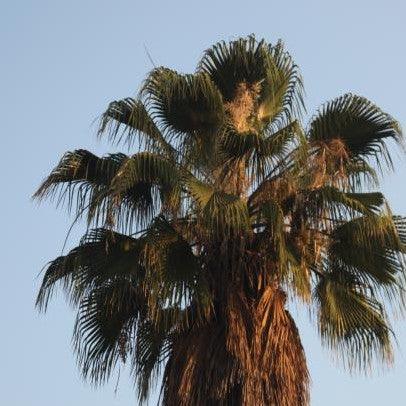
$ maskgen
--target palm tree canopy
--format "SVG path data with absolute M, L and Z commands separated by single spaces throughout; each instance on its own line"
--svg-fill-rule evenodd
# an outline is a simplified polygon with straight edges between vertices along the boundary
M 304 109 L 302 80 L 298 68 L 280 42 L 273 46 L 252 36 L 227 43 L 221 42 L 205 51 L 193 74 L 182 74 L 161 66 L 149 73 L 137 97 L 112 102 L 102 116 L 99 134 L 114 142 L 127 144 L 133 154 L 111 154 L 100 158 L 83 149 L 66 153 L 35 194 L 35 198 L 54 198 L 74 211 L 77 218 L 86 216 L 88 231 L 76 248 L 47 264 L 37 301 L 38 308 L 45 310 L 55 288 L 59 285 L 78 310 L 73 339 L 83 375 L 95 384 L 103 383 L 120 362 L 128 362 L 135 377 L 141 402 L 147 399 L 150 389 L 164 367 L 161 399 L 164 405 L 217 405 L 238 404 L 304 405 L 308 403 L 308 372 L 297 329 L 284 303 L 297 297 L 313 311 L 323 344 L 335 350 L 349 368 L 366 370 L 374 360 L 391 361 L 391 333 L 386 306 L 396 309 L 402 308 L 405 277 L 406 220 L 393 214 L 384 196 L 379 191 L 379 175 L 392 164 L 388 142 L 402 143 L 401 129 L 395 120 L 366 98 L 348 93 L 323 105 L 306 126 L 301 125 Z

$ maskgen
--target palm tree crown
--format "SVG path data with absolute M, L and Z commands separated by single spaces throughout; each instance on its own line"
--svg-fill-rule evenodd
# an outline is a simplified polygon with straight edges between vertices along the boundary
M 75 348 L 84 377 L 97 384 L 104 382 L 119 362 L 130 364 L 141 402 L 147 399 L 151 386 L 163 370 L 161 401 L 163 405 L 258 405 L 299 406 L 309 404 L 307 364 L 296 326 L 285 303 L 297 297 L 313 311 L 322 341 L 344 359 L 348 368 L 365 369 L 374 361 L 391 361 L 391 332 L 384 304 L 402 308 L 406 221 L 392 213 L 378 186 L 378 174 L 392 165 L 387 140 L 402 141 L 398 122 L 365 98 L 349 93 L 323 105 L 306 128 L 302 126 L 303 90 L 300 72 L 280 42 L 272 46 L 251 36 L 227 43 L 221 42 L 204 52 L 195 73 L 184 75 L 163 67 L 155 68 L 146 78 L 138 97 L 111 102 L 102 118 L 99 134 L 138 150 L 132 155 L 117 153 L 100 158 L 85 150 L 68 151 L 35 194 L 36 198 L 54 197 L 76 211 L 77 218 L 86 216 L 89 230 L 76 248 L 48 263 L 37 299 L 38 308 L 45 310 L 55 287 L 59 285 L 78 310 L 74 333 Z

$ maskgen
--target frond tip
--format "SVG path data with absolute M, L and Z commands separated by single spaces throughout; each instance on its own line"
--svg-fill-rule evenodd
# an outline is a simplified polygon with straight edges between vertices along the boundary
M 111 102 L 102 116 L 98 133 L 101 136 L 107 133 L 109 140 L 118 143 L 124 140 L 130 148 L 138 141 L 140 148 L 144 147 L 148 150 L 165 153 L 169 155 L 174 154 L 174 149 L 167 141 L 152 118 L 144 104 L 141 100 L 137 100 L 130 98 L 120 100 Z

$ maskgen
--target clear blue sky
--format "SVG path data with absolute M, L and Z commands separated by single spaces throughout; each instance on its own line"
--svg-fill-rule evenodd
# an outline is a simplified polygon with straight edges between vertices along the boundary
M 34 299 L 39 281 L 36 276 L 46 261 L 59 254 L 70 220 L 65 212 L 55 210 L 51 203 L 38 206 L 30 201 L 30 196 L 64 151 L 80 147 L 102 153 L 112 150 L 107 144 L 96 141 L 93 122 L 111 100 L 135 94 L 142 79 L 152 67 L 144 50 L 144 43 L 156 63 L 187 72 L 192 70 L 203 50 L 218 40 L 254 33 L 273 43 L 281 37 L 302 69 L 307 92 L 307 105 L 310 114 L 324 101 L 349 91 L 367 96 L 396 117 L 406 127 L 405 97 L 406 93 L 405 66 L 406 8 L 404 0 L 343 0 L 339 1 L 317 0 L 245 0 L 166 1 L 42 0 L 13 0 L 2 2 L 0 17 L 0 128 L 2 156 L 0 160 L 2 195 L 0 202 L 2 227 L 1 262 L 0 404 L 6 406 L 103 406 L 136 404 L 130 380 L 123 373 L 117 395 L 112 384 L 97 391 L 81 382 L 70 347 L 73 314 L 62 300 L 54 301 L 46 317 L 37 315 L 34 309 Z M 308 323 L 307 315 L 296 313 L 312 375 L 312 406 L 357 405 L 405 405 L 406 349 L 405 320 L 396 323 L 399 347 L 394 368 L 384 373 L 377 373 L 371 378 L 351 377 L 331 362 L 327 351 L 321 349 L 315 330 Z M 396 161 L 398 172 L 387 177 L 384 188 L 397 212 L 406 214 L 405 159 L 398 157 Z M 83 228 L 76 227 L 67 245 L 75 244 Z

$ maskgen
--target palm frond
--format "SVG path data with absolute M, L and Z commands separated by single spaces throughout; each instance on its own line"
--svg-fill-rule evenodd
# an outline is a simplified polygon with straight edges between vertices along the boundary
M 90 206 L 94 207 L 102 203 L 108 189 L 111 181 L 124 161 L 128 158 L 126 155 L 119 153 L 100 158 L 88 151 L 84 150 L 76 150 L 74 151 L 65 153 L 61 160 L 51 173 L 44 181 L 34 195 L 34 198 L 40 199 L 49 198 L 54 199 L 56 196 L 58 204 L 66 203 L 70 211 L 74 207 L 79 214 Z
M 249 230 L 250 227 L 248 207 L 245 201 L 239 197 L 222 191 L 206 183 L 191 178 L 187 180 L 186 185 L 191 195 L 197 204 L 197 213 L 198 221 L 201 221 L 208 234 L 217 235 L 235 233 Z
M 165 317 L 182 318 L 184 314 L 183 309 L 192 302 L 199 307 L 205 307 L 208 301 L 208 295 L 207 286 L 200 272 L 201 268 L 198 257 L 194 254 L 190 243 L 162 216 L 158 216 L 152 223 L 145 235 L 145 247 L 143 251 L 144 262 L 147 273 L 145 283 L 147 289 L 155 293 L 150 298 L 149 307 L 152 320 L 161 323 L 162 308 L 173 309 L 173 313 L 167 312 Z
M 363 97 L 351 94 L 345 94 L 345 95 L 326 103 L 321 109 L 316 117 L 312 121 L 308 133 L 309 141 L 318 145 L 321 143 L 328 144 L 335 140 L 339 140 L 343 142 L 351 160 L 360 157 L 366 159 L 374 158 L 377 165 L 380 166 L 380 159 L 383 158 L 388 165 L 392 165 L 391 157 L 387 145 L 387 140 L 392 139 L 398 142 L 402 141 L 402 133 L 399 125 L 393 118 L 367 99 Z
M 332 186 L 324 186 L 305 194 L 306 207 L 302 209 L 309 217 L 315 220 L 327 217 L 331 220 L 338 222 L 351 218 L 360 214 L 370 214 L 379 212 L 385 202 L 382 193 L 349 193 L 343 192 L 337 188 Z
M 208 73 L 222 94 L 225 102 L 232 102 L 244 86 L 245 90 L 250 91 L 258 104 L 257 119 L 265 124 L 277 120 L 278 116 L 284 116 L 289 119 L 292 115 L 299 113 L 303 105 L 302 94 L 303 94 L 302 81 L 298 69 L 287 52 L 283 48 L 281 41 L 274 46 L 270 46 L 264 41 L 257 41 L 253 35 L 246 38 L 241 38 L 229 43 L 219 42 L 205 52 L 196 71 Z
M 403 297 L 405 265 L 404 259 L 405 247 L 401 241 L 395 223 L 390 215 L 369 215 L 356 218 L 340 225 L 334 229 L 331 235 L 332 239 L 328 252 L 329 257 L 333 263 L 338 263 L 361 281 L 374 287 L 376 294 L 382 292 L 390 297 L 390 301 L 393 305 L 397 304 L 403 307 Z
M 111 196 L 111 203 L 109 207 L 109 216 L 117 222 L 117 225 L 129 228 L 134 221 L 143 227 L 147 225 L 160 211 L 165 209 L 175 212 L 179 210 L 180 206 L 180 174 L 175 164 L 161 155 L 148 152 L 142 152 L 133 155 L 126 160 L 117 172 L 111 182 L 110 194 Z M 145 198 L 141 199 L 134 199 L 132 195 L 136 194 L 140 189 L 145 191 Z
M 121 357 L 124 362 L 129 351 L 128 345 L 132 345 L 131 341 L 136 327 L 136 322 L 145 305 L 142 293 L 130 277 L 116 279 L 94 289 L 85 297 L 81 300 L 74 331 L 73 340 L 78 359 L 84 378 L 89 380 L 96 385 L 104 383 L 109 377 Z
M 269 134 L 261 134 L 254 132 L 240 133 L 230 130 L 224 132 L 221 137 L 219 150 L 219 154 L 226 163 L 234 162 L 238 160 L 243 160 L 247 161 L 247 172 L 249 177 L 257 182 L 261 181 L 278 165 L 282 166 L 284 160 L 294 145 L 297 131 L 297 122 L 294 121 L 277 131 Z
M 36 304 L 40 310 L 45 310 L 58 284 L 62 287 L 69 301 L 75 304 L 94 287 L 102 285 L 107 281 L 119 277 L 126 277 L 132 274 L 141 279 L 144 273 L 140 261 L 140 257 L 143 244 L 142 240 L 136 239 L 105 229 L 93 229 L 84 235 L 80 244 L 64 256 L 59 257 L 49 263 L 45 270 L 41 286 L 37 297 Z
M 164 195 L 167 203 L 175 204 L 179 197 L 176 193 L 170 193 L 173 189 L 168 188 L 168 180 L 173 173 L 166 171 L 171 166 L 161 167 L 167 160 L 159 155 L 150 153 L 141 153 L 132 157 L 119 153 L 100 158 L 85 150 L 78 150 L 65 154 L 57 166 L 43 183 L 35 194 L 34 198 L 56 197 L 59 204 L 66 203 L 69 210 L 75 209 L 78 218 L 87 213 L 88 224 L 100 225 L 104 226 L 114 224 L 123 230 L 132 229 L 134 223 L 144 225 L 156 214 L 153 209 L 161 204 Z M 157 182 L 160 173 L 161 183 Z M 159 191 L 157 185 L 162 186 Z
M 392 349 L 390 340 L 391 332 L 383 307 L 375 298 L 368 293 L 368 287 L 358 282 L 356 278 L 339 268 L 335 268 L 322 276 L 315 290 L 315 300 L 318 305 L 319 323 L 319 329 L 323 342 L 332 348 L 338 350 L 338 356 L 346 362 L 347 368 L 359 370 L 368 370 L 374 360 L 388 362 L 392 361 Z
M 207 136 L 214 133 L 223 124 L 224 116 L 224 110 L 221 95 L 210 79 L 208 75 L 203 73 L 192 75 L 181 75 L 174 71 L 164 68 L 158 68 L 153 70 L 147 79 L 142 90 L 142 94 L 146 99 L 148 104 L 151 108 L 153 118 L 159 121 L 164 127 L 173 133 L 179 133 L 200 134 L 200 137 Z
M 158 325 L 147 320 L 145 320 L 138 324 L 136 344 L 135 342 L 133 373 L 136 378 L 138 396 L 140 403 L 146 402 L 154 384 L 158 379 L 160 375 L 163 362 L 167 359 L 170 348 L 170 329 L 165 329 L 162 324 Z
M 129 147 L 133 146 L 136 141 L 138 141 L 138 148 L 141 149 L 145 148 L 152 151 L 167 154 L 168 158 L 176 152 L 158 128 L 142 101 L 131 98 L 125 98 L 125 99 L 114 101 L 110 103 L 106 111 L 102 114 L 100 127 L 98 132 L 100 136 L 107 133 L 109 140 L 118 142 L 125 141 Z

